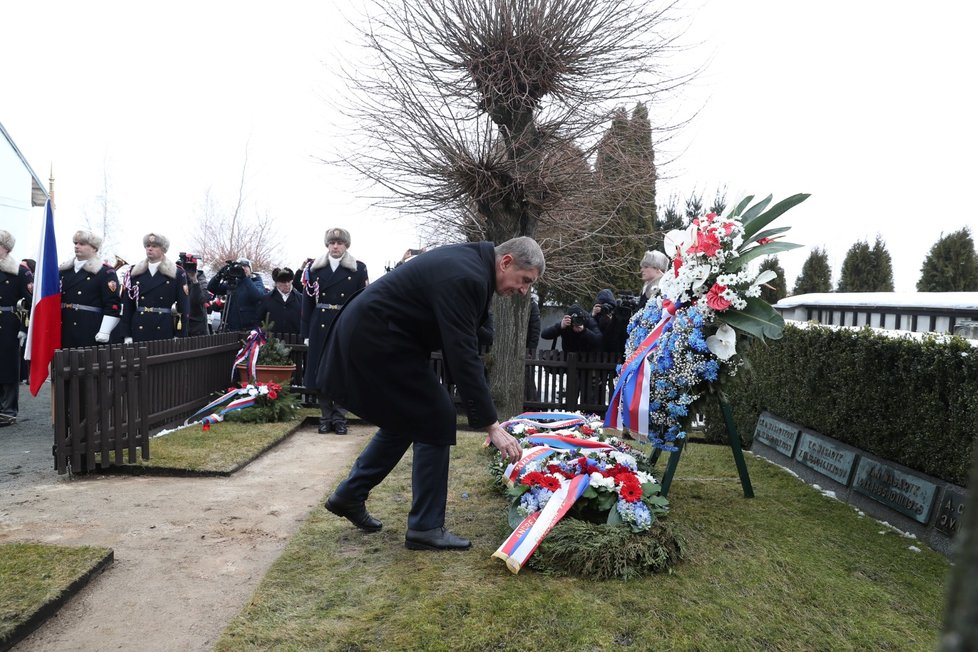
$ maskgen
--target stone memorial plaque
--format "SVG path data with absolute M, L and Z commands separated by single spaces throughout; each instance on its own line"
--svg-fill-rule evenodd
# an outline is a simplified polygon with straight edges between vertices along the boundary
M 801 434 L 801 440 L 794 458 L 802 464 L 825 476 L 830 478 L 843 485 L 848 485 L 856 454 L 814 434 L 805 432 Z
M 946 488 L 940 501 L 938 510 L 934 525 L 935 529 L 949 536 L 953 536 L 956 532 L 964 510 L 965 502 L 966 497 L 964 493 L 951 489 Z
M 758 420 L 754 435 L 754 439 L 788 457 L 792 457 L 800 431 L 797 427 L 791 425 L 779 419 L 768 413 L 763 413 Z
M 875 500 L 888 507 L 921 523 L 927 524 L 932 511 L 937 490 L 935 484 L 917 476 L 897 469 L 889 465 L 863 457 L 858 464 L 852 486 L 857 492 Z

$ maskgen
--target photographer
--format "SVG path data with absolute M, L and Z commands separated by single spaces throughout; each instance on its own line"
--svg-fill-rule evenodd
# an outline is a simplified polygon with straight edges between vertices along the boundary
M 591 352 L 600 350 L 602 336 L 596 321 L 577 304 L 573 304 L 559 322 L 544 329 L 541 334 L 542 339 L 554 340 L 554 347 L 559 336 L 562 350 L 566 352 Z
M 188 282 L 190 311 L 188 335 L 193 336 L 207 335 L 210 331 L 208 326 L 207 305 L 211 298 L 210 293 L 201 285 L 206 280 L 203 271 L 199 268 L 200 256 L 191 253 L 180 252 L 177 263 L 186 273 Z
M 626 296 L 617 300 L 610 289 L 602 289 L 597 296 L 591 314 L 596 321 L 602 336 L 601 344 L 598 351 L 623 355 L 627 336 L 627 326 L 631 316 L 638 306 L 638 301 L 634 297 Z
M 230 331 L 252 330 L 258 326 L 258 308 L 265 294 L 264 286 L 259 278 L 253 274 L 250 261 L 246 258 L 240 258 L 236 261 L 228 261 L 208 283 L 207 290 L 216 295 L 226 295 L 223 318 L 221 324 L 221 330 Z

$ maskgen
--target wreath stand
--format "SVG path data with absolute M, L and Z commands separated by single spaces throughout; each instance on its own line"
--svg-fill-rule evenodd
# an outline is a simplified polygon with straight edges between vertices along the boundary
M 744 456 L 738 431 L 734 422 L 730 406 L 717 394 L 718 402 L 725 421 L 728 436 L 728 440 L 738 471 L 745 498 L 753 498 L 754 494 Z M 661 496 L 666 497 L 679 462 L 685 440 L 681 440 L 678 445 L 676 451 L 670 453 L 665 472 L 661 482 Z M 652 454 L 650 461 L 651 465 L 655 465 L 661 453 L 661 449 L 656 448 Z

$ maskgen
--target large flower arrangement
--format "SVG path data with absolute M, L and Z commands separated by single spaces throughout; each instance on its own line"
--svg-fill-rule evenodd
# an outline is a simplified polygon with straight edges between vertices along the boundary
M 605 436 L 599 416 L 576 413 L 527 413 L 505 422 L 502 426 L 519 440 L 524 450 L 520 462 L 505 465 L 498 453 L 494 456 L 493 471 L 506 487 L 511 500 L 509 520 L 514 532 L 493 555 L 504 559 L 511 570 L 517 572 L 558 521 L 566 515 L 591 522 L 626 527 L 635 533 L 649 531 L 658 516 L 668 511 L 668 500 L 660 495 L 660 486 L 648 471 L 640 468 L 639 456 L 630 444 L 619 438 Z
M 751 339 L 780 339 L 784 324 L 783 318 L 760 297 L 762 285 L 776 277 L 773 271 L 754 273 L 746 265 L 754 259 L 801 246 L 778 240 L 790 227 L 764 229 L 779 216 L 809 196 L 800 193 L 769 207 L 771 196 L 747 208 L 754 197 L 744 198 L 725 218 L 712 213 L 692 220 L 688 228 L 668 233 L 664 239 L 664 252 L 672 257 L 672 267 L 660 280 L 661 295 L 633 316 L 629 324 L 624 364 L 619 367 L 619 380 L 604 423 L 615 428 L 623 427 L 647 437 L 654 447 L 674 451 L 686 436 L 687 423 L 695 405 L 726 376 L 734 375 L 743 361 L 743 355 Z
M 238 387 L 231 387 L 224 393 L 186 420 L 186 426 L 202 415 L 200 421 L 203 430 L 208 431 L 212 425 L 223 421 L 261 423 L 281 422 L 295 419 L 300 406 L 296 397 L 280 384 L 273 382 L 265 383 L 260 382 Z

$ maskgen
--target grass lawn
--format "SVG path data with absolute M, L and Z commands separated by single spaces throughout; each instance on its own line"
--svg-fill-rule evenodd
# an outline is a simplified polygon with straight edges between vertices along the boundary
M 86 577 L 107 562 L 111 553 L 108 549 L 96 547 L 68 547 L 38 544 L 18 544 L 0 544 L 0 649 L 7 649 L 17 628 L 28 625 L 33 620 L 41 621 L 47 615 L 42 609 L 64 597 L 75 582 L 83 582 Z
M 506 536 L 505 501 L 489 481 L 481 434 L 462 433 L 452 453 L 448 527 L 473 540 L 473 550 L 454 553 L 409 552 L 402 544 L 410 498 L 410 465 L 406 459 L 372 495 L 369 508 L 386 523 L 383 532 L 365 535 L 321 508 L 313 512 L 261 583 L 250 603 L 226 630 L 216 650 L 317 649 L 356 651 L 391 650 L 674 650 L 935 650 L 942 619 L 945 579 L 949 566 L 945 558 L 814 490 L 773 465 L 748 455 L 748 464 L 757 498 L 744 499 L 729 448 L 692 444 L 686 449 L 670 494 L 674 506 L 668 520 L 684 541 L 687 558 L 670 573 L 632 581 L 589 582 L 573 578 L 549 576 L 526 569 L 514 576 L 491 554 Z
M 150 443 L 150 460 L 139 459 L 133 464 L 124 464 L 121 468 L 137 469 L 141 472 L 151 473 L 155 470 L 163 472 L 202 474 L 230 474 L 254 459 L 264 451 L 278 443 L 301 426 L 305 417 L 319 414 L 318 409 L 302 408 L 294 421 L 264 424 L 224 422 L 213 425 L 209 431 L 204 431 L 200 425 L 184 428 L 153 439 Z

